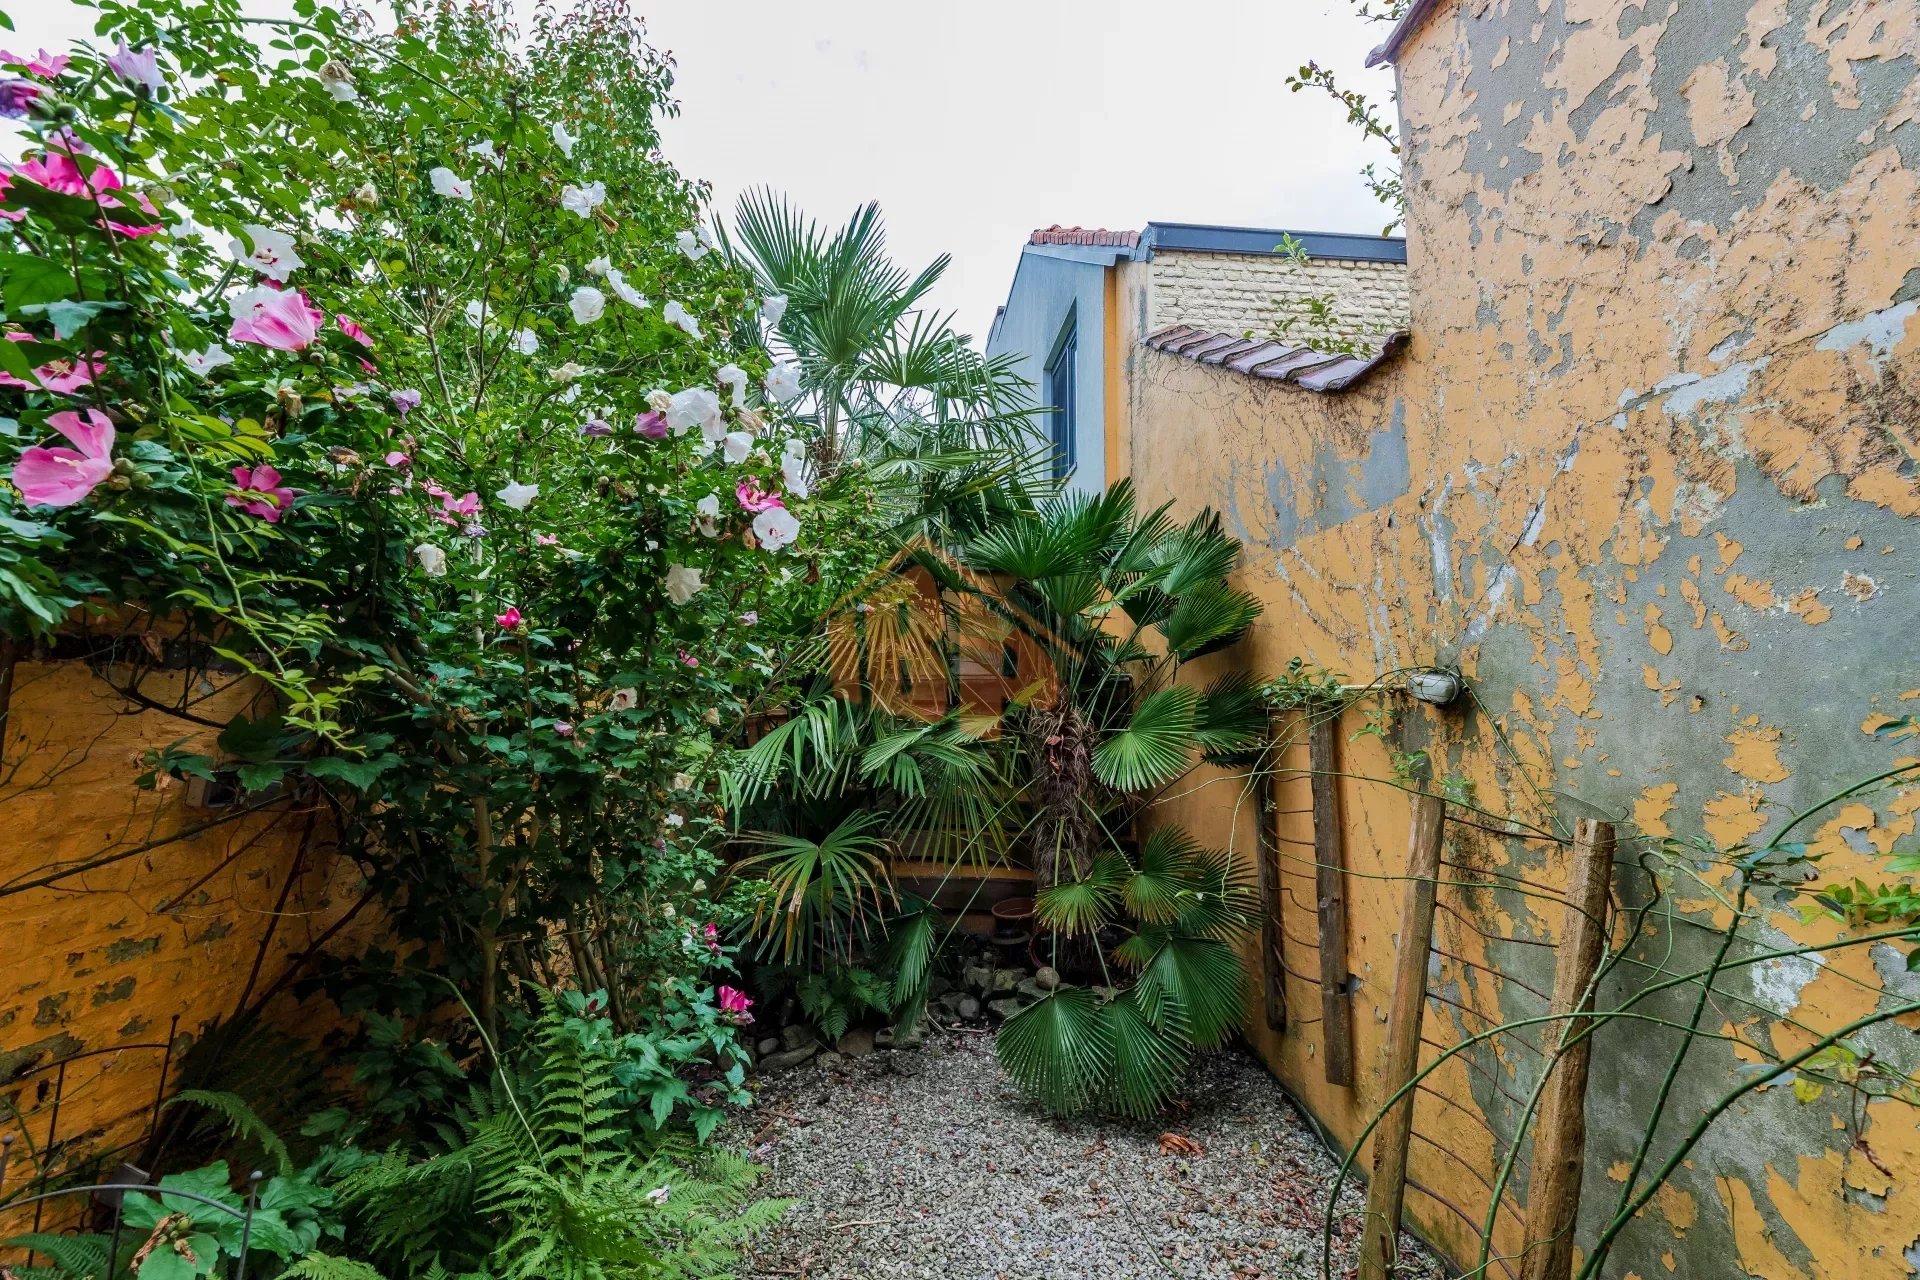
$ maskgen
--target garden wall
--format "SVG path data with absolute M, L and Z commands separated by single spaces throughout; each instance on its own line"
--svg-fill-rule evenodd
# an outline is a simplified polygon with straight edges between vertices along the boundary
M 53 1170 L 79 1172 L 97 1154 L 128 1148 L 119 1158 L 134 1158 L 148 1128 L 166 1064 L 177 1085 L 185 1052 L 218 1021 L 281 992 L 290 967 L 361 901 L 359 874 L 334 852 L 323 815 L 277 794 L 221 796 L 162 775 L 152 792 L 137 787 L 146 753 L 172 744 L 217 756 L 215 730 L 136 703 L 119 692 L 137 677 L 129 666 L 20 661 L 13 669 L 10 706 L 0 724 L 0 1000 L 0 1135 L 13 1135 L 8 1189 L 35 1175 L 52 1127 Z M 139 696 L 221 725 L 249 708 L 257 692 L 248 679 L 154 667 L 137 672 Z
M 1475 694 L 1463 709 L 1433 710 L 1395 696 L 1362 702 L 1337 737 L 1340 781 L 1357 1075 L 1350 1090 L 1323 1080 L 1310 872 L 1285 895 L 1288 1032 L 1251 1034 L 1282 1079 L 1338 1139 L 1350 1139 L 1384 1099 L 1378 1076 L 1402 887 L 1366 878 L 1405 869 L 1409 813 L 1387 751 L 1426 749 L 1432 777 L 1487 810 L 1562 828 L 1583 815 L 1615 819 L 1636 850 L 1701 838 L 1722 849 L 1769 836 L 1789 814 L 1914 753 L 1872 731 L 1920 708 L 1920 487 L 1914 476 L 1920 385 L 1920 13 L 1912 5 L 1771 0 L 1726 5 L 1550 0 L 1540 6 L 1442 0 L 1398 52 L 1407 171 L 1413 340 L 1403 362 L 1337 398 L 1265 382 L 1138 347 L 1129 356 L 1128 463 L 1145 501 L 1217 506 L 1248 545 L 1241 580 L 1267 607 L 1250 641 L 1201 665 L 1276 675 L 1294 655 L 1364 682 L 1403 666 L 1457 665 Z M 1836 1090 L 1800 1104 L 1783 1082 L 1736 1103 L 1614 1250 L 1606 1275 L 1904 1280 L 1920 1266 L 1920 1130 L 1904 1102 L 1859 1103 Z M 1464 895 L 1439 917 L 1435 985 L 1456 1005 L 1428 1004 L 1428 1034 L 1441 1043 L 1535 1012 L 1551 981 L 1559 912 L 1516 892 Z M 1881 945 L 1757 965 L 1723 977 L 1705 1029 L 1785 1053 L 1920 988 L 1898 949 Z M 1513 1048 L 1421 1096 L 1412 1178 L 1481 1216 L 1492 1147 L 1481 1124 L 1509 1137 L 1539 1061 Z M 1599 1036 L 1590 1091 L 1582 1249 L 1605 1220 L 1674 1044 L 1672 1032 L 1647 1024 Z M 1912 847 L 1920 788 L 1831 808 L 1806 832 L 1823 878 L 1884 878 L 1884 854 Z M 1706 963 L 1725 905 L 1680 875 L 1675 916 L 1636 939 L 1621 991 L 1662 963 L 1680 972 Z M 1738 1043 L 1710 1038 L 1694 1045 L 1655 1152 L 1665 1153 L 1759 1055 Z M 1566 850 L 1450 825 L 1446 857 L 1483 873 L 1562 883 Z M 1168 805 L 1199 834 L 1254 856 L 1256 800 L 1241 778 L 1219 776 Z M 1313 856 L 1305 778 L 1292 776 L 1274 799 L 1290 878 Z M 1409 1216 L 1459 1258 L 1474 1232 L 1436 1198 L 1413 1190 Z M 1842 928 L 1780 908 L 1763 931 L 1775 947 L 1831 940 Z M 1865 1048 L 1909 1071 L 1920 1055 L 1910 1017 L 1864 1035 Z M 1645 879 L 1623 866 L 1615 894 L 1631 903 Z M 1713 885 L 1730 869 L 1677 849 Z M 1386 734 L 1353 739 L 1373 706 Z

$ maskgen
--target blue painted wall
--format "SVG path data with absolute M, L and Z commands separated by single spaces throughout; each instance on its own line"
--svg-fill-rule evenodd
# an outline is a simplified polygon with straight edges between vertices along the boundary
M 1026 245 L 1006 305 L 989 333 L 988 355 L 1010 353 L 1019 356 L 1017 371 L 1033 385 L 1036 402 L 1047 403 L 1046 367 L 1070 315 L 1077 321 L 1075 469 L 1067 485 L 1073 491 L 1100 491 L 1106 486 L 1104 463 L 1104 270 L 1127 251 L 1106 247 Z M 1043 439 L 1050 439 L 1052 420 L 1042 418 L 1036 427 Z

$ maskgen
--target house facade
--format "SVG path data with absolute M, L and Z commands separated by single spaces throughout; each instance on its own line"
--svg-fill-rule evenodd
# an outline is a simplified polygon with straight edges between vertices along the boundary
M 1012 355 L 1048 411 L 1039 421 L 1055 455 L 1057 472 L 1076 491 L 1099 491 L 1126 473 L 1122 445 L 1130 363 L 1140 337 L 1179 325 L 1240 338 L 1254 336 L 1337 352 L 1372 353 L 1406 327 L 1406 243 L 1398 238 L 1150 221 L 1140 232 L 1056 226 L 1035 231 L 1023 248 L 1012 286 L 988 333 L 988 355 Z

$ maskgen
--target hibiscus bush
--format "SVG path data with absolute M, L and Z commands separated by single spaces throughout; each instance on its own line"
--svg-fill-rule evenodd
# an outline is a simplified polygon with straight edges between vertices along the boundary
M 159 752 L 152 772 L 228 776 L 250 804 L 290 791 L 320 800 L 378 892 L 405 951 L 453 980 L 486 1028 L 500 1025 L 510 987 L 602 988 L 618 1027 L 712 1042 L 688 1064 L 690 1106 L 737 1093 L 742 1072 L 728 1036 L 752 1017 L 714 930 L 719 767 L 728 745 L 806 660 L 820 606 L 871 565 L 870 494 L 857 465 L 818 476 L 811 435 L 782 407 L 799 392 L 799 373 L 764 347 L 785 300 L 761 296 L 701 223 L 701 193 L 658 155 L 652 120 L 667 105 L 672 71 L 619 0 L 537 11 L 525 33 L 487 3 L 399 4 L 394 29 L 301 0 L 290 23 L 243 19 L 233 0 L 102 3 L 96 41 L 60 55 L 0 55 L 0 103 L 27 137 L 0 190 L 0 398 L 12 460 L 0 459 L 0 631 L 17 647 L 89 625 L 264 679 L 277 693 L 273 713 L 224 725 L 217 754 Z

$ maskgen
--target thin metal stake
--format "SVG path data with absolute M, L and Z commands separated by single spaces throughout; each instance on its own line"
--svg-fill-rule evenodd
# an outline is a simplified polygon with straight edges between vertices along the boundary
M 37 1193 L 45 1193 L 51 1172 L 59 1115 L 64 1093 L 64 1086 L 67 1073 L 67 1062 L 61 1061 L 57 1074 L 46 1143 L 42 1153 L 37 1189 Z M 35 1202 L 34 1225 L 33 1229 L 36 1234 L 40 1231 L 45 1200 Z M 34 1265 L 36 1251 L 28 1251 L 27 1266 L 31 1269 Z
M 239 1257 L 234 1280 L 246 1280 L 252 1220 L 257 1206 L 259 1187 L 264 1177 L 263 1171 L 255 1170 L 250 1174 Z
M 122 1191 L 114 1205 L 113 1221 L 102 1280 L 113 1280 L 116 1268 L 118 1244 L 122 1230 L 126 1193 Z

